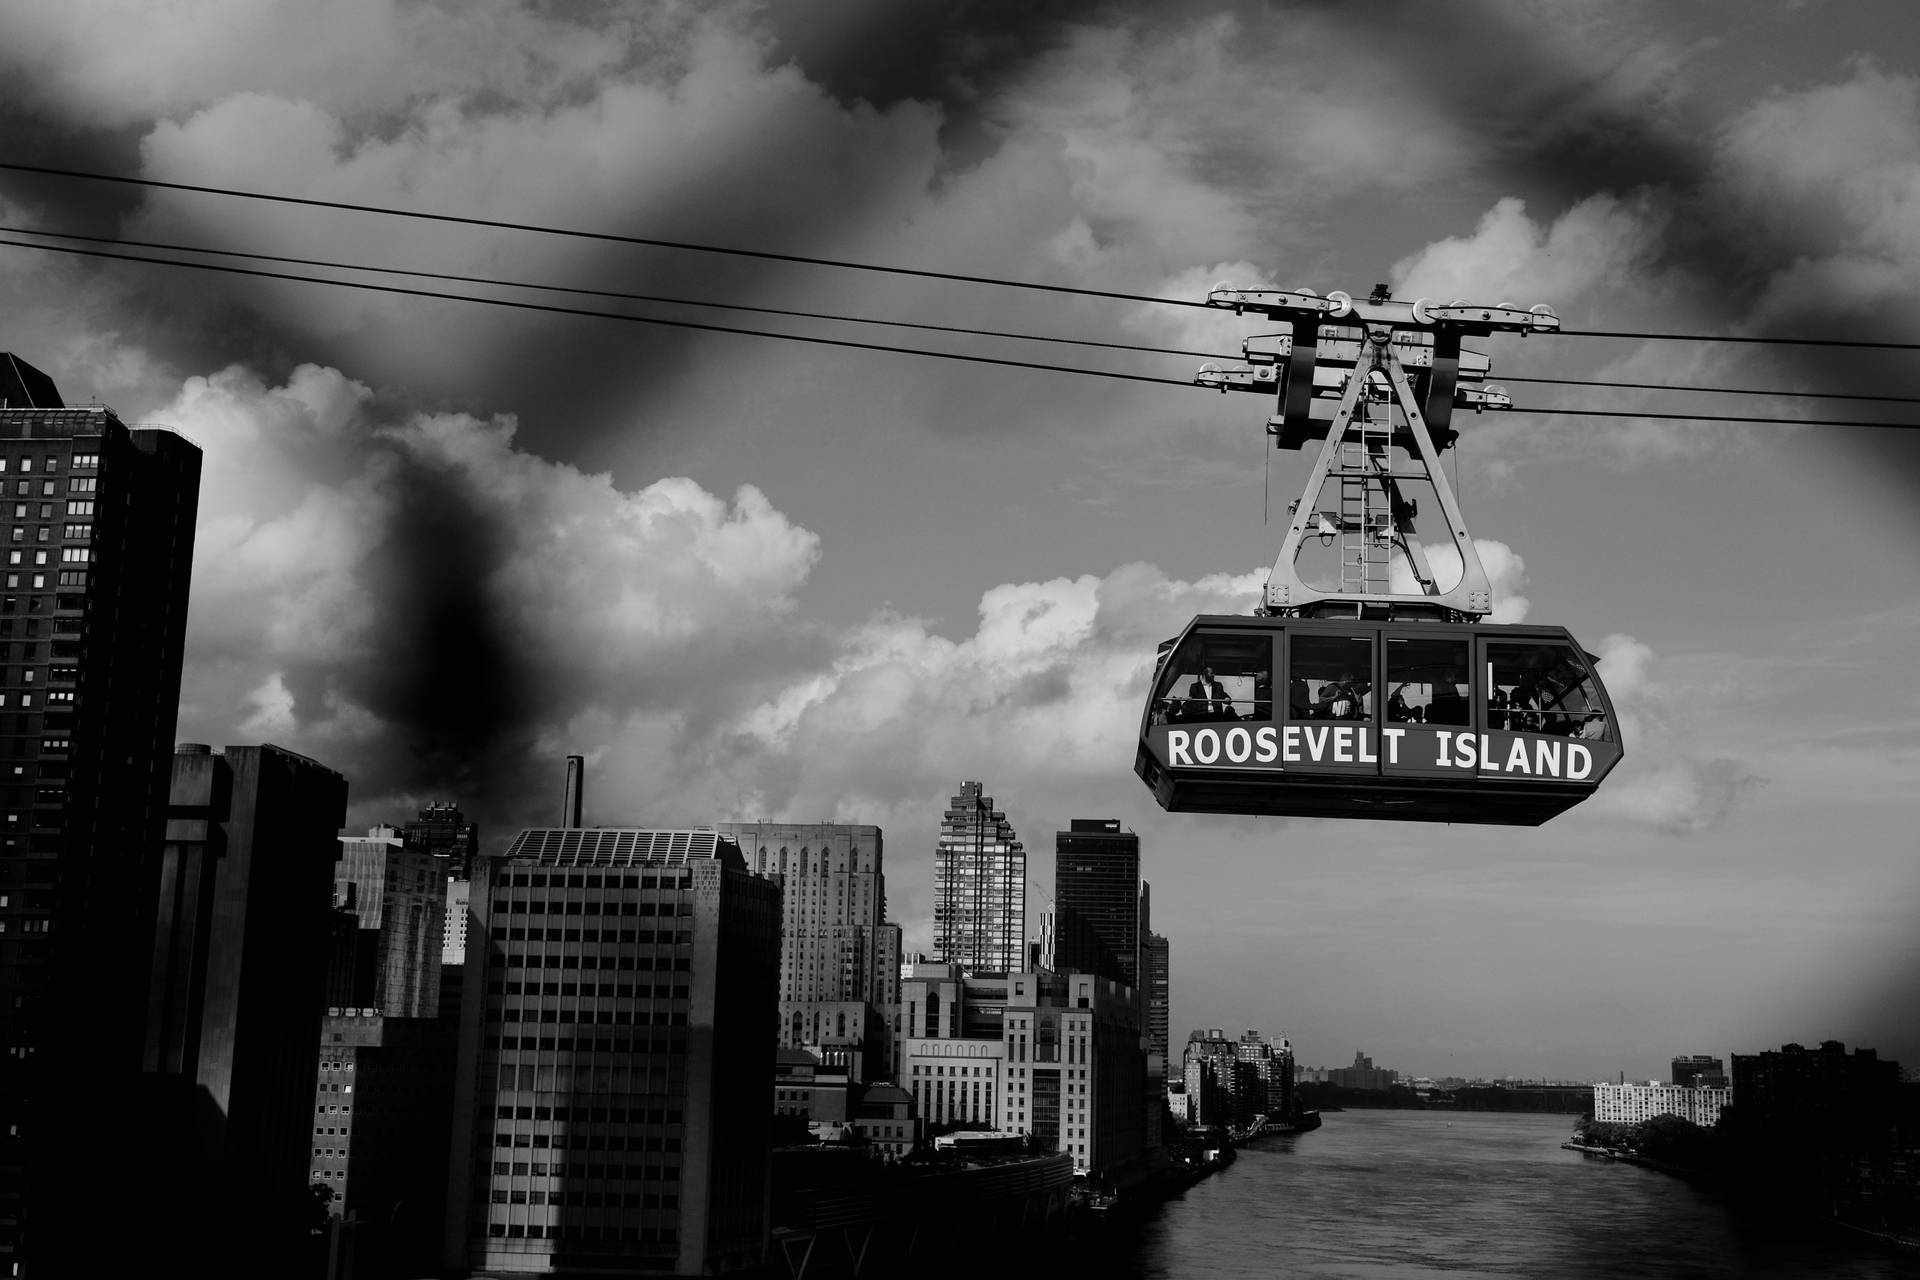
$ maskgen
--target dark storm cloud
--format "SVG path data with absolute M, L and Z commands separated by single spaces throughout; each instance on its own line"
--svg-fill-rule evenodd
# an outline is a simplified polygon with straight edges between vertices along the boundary
M 883 109 L 906 100 L 938 103 L 945 113 L 943 143 L 974 160 L 993 142 L 976 111 L 994 88 L 1055 48 L 1068 26 L 1093 20 L 1117 7 L 1099 0 L 1054 0 L 1049 4 L 1018 0 L 769 0 L 764 11 L 780 59 L 791 58 L 811 79 L 846 103 L 864 102 Z
M 1687 283 L 1684 313 L 1657 327 L 1682 332 L 1740 331 L 1757 336 L 1871 340 L 1914 340 L 1920 311 L 1910 298 L 1877 308 L 1837 293 L 1785 312 L 1754 313 L 1781 268 L 1830 250 L 1838 216 L 1817 190 L 1774 188 L 1761 200 L 1743 199 L 1720 164 L 1724 122 L 1707 118 L 1697 103 L 1658 88 L 1659 76 L 1621 76 L 1624 52 L 1579 62 L 1582 47 L 1536 22 L 1522 22 L 1509 4 L 1481 3 L 1470 6 L 1398 6 L 1391 22 L 1370 22 L 1367 11 L 1339 6 L 1323 14 L 1350 39 L 1371 39 L 1431 107 L 1486 144 L 1484 163 L 1517 189 L 1564 208 L 1597 192 L 1651 192 L 1675 212 L 1662 221 L 1651 267 Z M 1841 394 L 1920 396 L 1920 360 L 1905 356 L 1780 345 L 1766 354 L 1779 385 Z M 1897 483 L 1910 499 L 1920 498 L 1920 443 L 1897 431 L 1853 431 L 1836 434 L 1834 448 L 1851 456 L 1860 473 Z M 1881 419 L 1871 411 L 1843 410 L 1823 415 Z
M 374 658 L 356 674 L 365 706 L 386 723 L 413 766 L 412 776 L 391 779 L 399 787 L 438 785 L 470 794 L 475 777 L 506 743 L 520 737 L 541 695 L 537 655 L 516 652 L 506 620 L 486 584 L 511 547 L 512 535 L 455 474 L 417 459 L 404 459 L 391 480 L 396 499 L 387 507 L 389 524 L 370 562 L 371 584 L 381 600 Z

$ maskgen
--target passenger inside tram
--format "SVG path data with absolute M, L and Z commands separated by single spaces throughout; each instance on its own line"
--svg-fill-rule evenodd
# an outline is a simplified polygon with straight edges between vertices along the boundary
M 1489 729 L 1606 740 L 1612 735 L 1592 677 L 1574 651 L 1563 643 L 1544 642 L 1488 644 L 1487 649 L 1490 683 L 1487 696 L 1487 717 Z

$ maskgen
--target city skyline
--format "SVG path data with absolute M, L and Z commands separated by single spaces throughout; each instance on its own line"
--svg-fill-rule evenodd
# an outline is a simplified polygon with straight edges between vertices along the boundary
M 1355 1049 L 1426 1075 L 1658 1076 L 1671 1054 L 1838 1040 L 1920 1062 L 1920 871 L 1912 863 L 1920 705 L 1904 676 L 1920 664 L 1920 470 L 1911 432 L 1463 414 L 1457 486 L 1505 618 L 1563 624 L 1594 654 L 1622 715 L 1627 757 L 1594 798 L 1536 831 L 1164 815 L 1130 770 L 1156 647 L 1198 613 L 1252 608 L 1309 458 L 1267 453 L 1258 398 L 0 248 L 0 346 L 48 373 L 71 402 L 174 428 L 204 452 L 178 738 L 280 744 L 348 775 L 350 832 L 456 799 L 493 852 L 557 811 L 563 755 L 588 757 L 588 824 L 871 823 L 890 836 L 889 905 L 908 953 L 931 952 L 938 817 L 959 779 L 982 779 L 1016 832 L 1063 831 L 1076 815 L 1110 814 L 1138 833 L 1158 931 L 1173 944 L 1172 1037 L 1194 1027 L 1269 1028 L 1330 1063 Z M 1546 17 L 1498 6 L 1329 11 L 1222 4 L 1171 16 L 1136 2 L 1049 15 L 908 20 L 857 2 L 807 25 L 781 5 L 654 6 L 639 16 L 485 3 L 486 21 L 347 0 L 317 16 L 264 4 L 190 22 L 71 3 L 0 15 L 0 160 L 1192 301 L 1218 280 L 1555 306 L 1567 329 L 1917 340 L 1920 255 L 1903 195 L 1920 174 L 1920 68 L 1905 7 L 1569 5 Z M 391 219 L 0 171 L 0 216 L 10 226 L 1231 355 L 1255 324 L 1217 313 Z M 1920 396 L 1914 353 L 1529 336 L 1483 343 L 1518 405 L 1854 419 L 1900 416 L 1883 404 L 1557 387 L 1538 378 Z M 820 324 L 808 334 L 1186 381 L 1199 359 Z M 654 305 L 662 317 L 799 333 L 799 321 Z M 616 302 L 520 293 L 522 300 L 610 311 Z

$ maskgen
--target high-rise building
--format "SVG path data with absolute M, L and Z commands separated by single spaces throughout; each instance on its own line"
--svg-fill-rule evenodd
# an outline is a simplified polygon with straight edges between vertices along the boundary
M 434 802 L 419 810 L 417 819 L 403 824 L 401 832 L 410 843 L 443 860 L 443 871 L 457 879 L 464 880 L 470 878 L 472 865 L 479 852 L 479 836 L 477 823 L 469 821 L 455 802 Z
M 349 998 L 341 1003 L 346 1007 L 377 1011 L 388 1017 L 431 1018 L 437 1015 L 445 907 L 445 881 L 438 860 L 392 826 L 373 826 L 365 837 L 339 837 L 342 855 L 334 877 L 334 902 L 354 909 L 357 919 L 357 952 Z
M 1072 819 L 1069 830 L 1056 833 L 1055 904 L 1056 917 L 1055 970 L 1093 973 L 1132 988 L 1139 989 L 1140 855 L 1138 835 L 1122 829 L 1118 819 Z
M 877 826 L 838 824 L 719 823 L 715 830 L 741 847 L 750 871 L 782 887 L 781 972 L 779 995 L 779 1045 L 837 1058 L 826 1050 L 854 1049 L 855 1083 L 878 1079 L 887 1072 L 901 961 L 900 927 L 887 923 L 882 831 Z
M 468 820 L 456 803 L 434 802 L 419 810 L 416 820 L 404 824 L 400 831 L 409 845 L 425 849 L 437 859 L 444 887 L 442 938 L 442 955 L 445 964 L 462 963 L 466 936 L 471 868 L 479 850 L 478 824 Z
M 151 978 L 144 1061 L 150 1087 L 166 1099 L 155 1140 L 175 1156 L 171 1212 L 184 1225 L 216 1212 L 235 1225 L 236 1239 L 257 1231 L 246 1250 L 260 1271 L 279 1271 L 305 1239 L 309 1157 L 317 1120 L 313 1096 L 334 916 L 328 903 L 349 787 L 344 776 L 314 761 L 273 746 L 229 746 L 219 753 L 202 744 L 182 744 L 173 759 L 169 812 L 159 875 L 157 925 L 149 940 Z
M 759 1264 L 767 1235 L 769 1114 L 765 1089 L 776 1068 L 774 1026 L 780 970 L 781 889 L 750 872 L 737 844 L 714 831 L 550 828 L 523 831 L 502 857 L 480 859 L 473 879 L 473 918 L 463 998 L 444 1263 L 490 1273 L 703 1274 Z
M 965 781 L 945 812 L 935 854 L 934 907 L 934 946 L 937 960 L 958 964 L 965 969 L 1006 973 L 1024 967 L 1026 854 L 1004 812 L 995 809 L 979 782 Z
M 1169 1048 L 1170 980 L 1170 943 L 1166 937 L 1150 931 L 1144 935 L 1142 948 L 1145 997 L 1145 1029 L 1150 1077 L 1165 1079 Z
M 445 864 L 419 840 L 390 826 L 376 826 L 364 837 L 343 837 L 334 883 L 335 903 L 352 910 L 354 945 L 336 953 L 319 1049 L 309 1183 L 330 1191 L 329 1212 L 353 1224 L 349 1240 L 356 1267 L 410 1273 L 434 1269 L 442 1237 L 457 1011 L 442 1008 L 444 947 L 441 939 Z
M 71 1260 L 70 1244 L 89 1246 L 100 1237 L 86 1188 L 97 1174 L 88 1153 L 106 1148 L 99 1099 L 124 1094 L 140 1068 L 155 905 L 152 894 L 165 824 L 201 461 L 199 449 L 171 431 L 129 430 L 106 406 L 66 407 L 50 378 L 8 353 L 0 356 L 0 688 L 0 1068 L 0 1268 L 34 1276 L 37 1260 Z
M 1674 1057 L 1671 1061 L 1671 1085 L 1682 1086 L 1730 1087 L 1723 1060 L 1709 1055 L 1692 1055 L 1687 1057 Z

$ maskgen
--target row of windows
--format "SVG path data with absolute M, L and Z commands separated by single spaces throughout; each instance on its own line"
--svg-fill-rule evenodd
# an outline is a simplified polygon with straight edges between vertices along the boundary
M 54 690 L 46 693 L 44 701 L 49 704 L 59 704 L 68 705 L 76 703 L 77 696 L 75 692 Z M 23 708 L 33 707 L 35 696 L 32 692 L 23 692 L 18 695 L 17 705 Z M 9 706 L 9 694 L 0 690 L 0 709 Z
M 10 457 L 0 456 L 0 473 L 4 473 L 11 467 L 21 473 L 32 473 L 35 469 L 35 458 L 31 455 L 14 455 Z M 98 454 L 73 455 L 73 469 L 93 469 L 98 467 Z M 58 471 L 61 455 L 49 454 L 42 457 L 40 469 L 47 472 Z
M 661 983 L 660 984 L 547 982 L 543 983 L 505 984 L 509 987 L 520 986 L 520 991 L 507 990 L 499 994 L 574 996 L 627 999 L 650 999 L 689 998 L 689 987 L 684 984 Z
M 649 1048 L 647 1044 L 598 1037 L 534 1036 L 503 1035 L 489 1038 L 489 1045 L 500 1050 L 543 1050 L 566 1053 L 575 1052 L 593 1052 L 647 1055 L 673 1051 L 671 1049 Z M 687 1022 L 685 1013 L 674 1013 L 670 1024 L 658 1021 L 669 1016 L 664 1014 L 654 1015 L 659 1025 L 685 1026 Z
M 671 1228 L 608 1227 L 603 1229 L 595 1227 L 557 1226 L 550 1229 L 540 1224 L 527 1225 L 495 1223 L 488 1224 L 489 1237 L 549 1239 L 568 1241 L 600 1241 L 665 1245 L 677 1245 L 678 1231 Z M 587 1193 L 589 1200 L 582 1202 L 576 1201 L 570 1197 L 565 1203 L 570 1205 L 578 1203 L 597 1204 L 596 1193 Z
M 604 957 L 589 953 L 550 953 L 543 956 L 521 952 L 496 952 L 490 958 L 490 966 L 495 968 L 508 967 L 579 969 L 590 970 L 651 970 L 688 972 L 691 967 L 690 957 L 675 958 L 664 956 L 622 954 Z
M 641 1180 L 678 1180 L 679 1169 L 668 1166 L 617 1163 L 611 1164 L 597 1164 L 585 1162 L 518 1162 L 496 1161 L 492 1163 L 492 1175 L 507 1177 L 545 1177 L 604 1178 L 618 1181 Z M 650 1149 L 658 1153 L 662 1141 L 667 1143 L 666 1151 L 678 1153 L 680 1139 L 652 1139 Z
M 681 1110 L 641 1106 L 561 1106 L 552 1108 L 542 1107 L 538 1117 L 527 1114 L 528 1108 L 520 1107 L 518 1119 L 542 1119 L 576 1123 L 617 1124 L 680 1123 Z M 516 1107 L 499 1107 L 497 1119 L 515 1119 Z M 677 1096 L 667 1094 L 654 1096 Z
M 509 914 L 622 915 L 626 916 L 643 915 L 691 916 L 693 909 L 691 901 L 671 902 L 634 901 L 610 902 L 591 900 L 546 901 L 537 900 L 495 900 L 492 905 L 494 916 Z
M 510 887 L 636 888 L 674 887 L 688 883 L 685 874 L 610 875 L 606 874 L 512 873 L 495 882 Z
M 641 943 L 674 943 L 691 941 L 691 929 L 639 930 L 616 930 L 540 928 L 525 929 L 513 926 L 506 931 L 507 941 L 537 941 L 544 940 L 552 942 L 599 942 L 628 944 Z
M 627 1134 L 559 1134 L 516 1132 L 503 1129 L 494 1132 L 495 1147 L 584 1151 L 607 1150 L 641 1149 L 641 1135 L 633 1136 L 630 1144 Z M 652 1127 L 682 1124 L 683 1112 L 679 1109 L 652 1108 L 647 1109 L 631 1109 L 632 1124 Z

